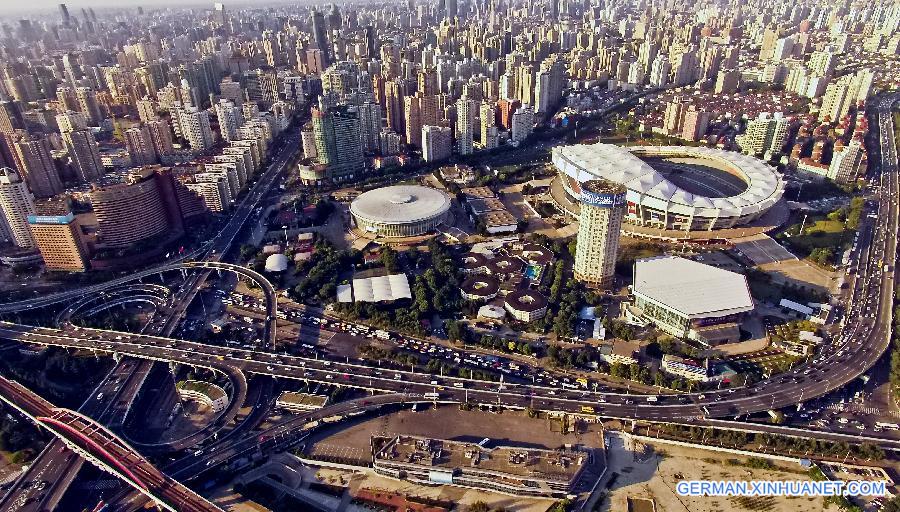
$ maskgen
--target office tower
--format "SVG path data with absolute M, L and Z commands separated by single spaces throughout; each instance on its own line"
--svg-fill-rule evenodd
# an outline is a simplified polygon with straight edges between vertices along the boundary
M 865 149 L 859 139 L 853 139 L 846 146 L 840 141 L 835 144 L 831 162 L 828 172 L 828 177 L 838 183 L 844 184 L 853 183 L 860 177 L 864 175 L 867 169 L 867 157 Z
M 142 166 L 155 164 L 158 160 L 149 128 L 145 125 L 133 127 L 125 131 L 124 135 L 126 143 L 126 147 L 132 162 L 133 166 Z
M 35 135 L 20 140 L 15 143 L 15 154 L 16 166 L 22 174 L 29 187 L 35 196 L 39 198 L 51 197 L 62 192 L 64 188 L 51 155 L 51 147 L 46 137 L 42 135 Z
M 694 106 L 690 106 L 685 113 L 681 133 L 681 138 L 688 141 L 697 141 L 705 137 L 710 118 L 710 113 L 705 111 L 699 110 Z
M 9 234 L 13 243 L 20 248 L 33 248 L 36 244 L 28 224 L 28 216 L 35 214 L 34 198 L 26 184 L 15 170 L 8 168 L 0 168 L 0 224 L 0 228 L 4 228 Z
M 446 8 L 446 19 L 452 20 L 458 16 L 458 5 L 457 0 L 443 0 Z
M 382 113 L 381 105 L 375 102 L 366 102 L 355 106 L 359 119 L 361 141 L 364 151 L 369 152 L 374 152 L 379 150 L 380 146 L 380 142 L 379 138 L 383 128 Z
M 574 267 L 575 278 L 589 286 L 604 289 L 611 289 L 614 283 L 615 265 L 620 233 L 626 205 L 625 196 L 627 191 L 623 185 L 604 179 L 595 179 L 583 184 L 579 200 L 581 206 Z
M 456 146 L 457 152 L 461 155 L 467 155 L 473 152 L 474 131 L 476 112 L 476 102 L 466 99 L 461 99 L 456 102 L 456 111 L 457 115 L 456 128 Z
M 182 135 L 188 142 L 192 150 L 202 152 L 213 146 L 214 142 L 209 120 L 209 115 L 207 111 L 194 108 L 188 108 L 179 112 L 179 122 Z
M 226 17 L 226 11 L 225 7 L 223 3 L 215 3 L 212 16 L 212 21 L 219 25 L 226 25 L 227 18 Z
M 156 155 L 163 164 L 168 163 L 174 154 L 174 149 L 171 128 L 168 122 L 163 119 L 146 123 Z
M 314 107 L 312 114 L 313 126 L 319 163 L 327 165 L 326 176 L 335 181 L 339 181 L 360 176 L 366 167 L 360 140 L 359 120 L 357 114 L 344 105 L 323 110 Z
M 771 117 L 769 113 L 760 113 L 758 117 L 748 122 L 745 132 L 735 137 L 735 141 L 745 154 L 756 156 L 781 153 L 787 137 L 789 122 L 780 112 Z
M 511 141 L 517 144 L 523 142 L 532 132 L 534 125 L 534 114 L 533 110 L 529 105 L 518 109 L 512 114 L 511 133 Z
M 422 151 L 423 159 L 427 162 L 433 162 L 442 160 L 450 157 L 452 152 L 452 142 L 451 129 L 448 127 L 432 126 L 423 126 L 422 131 Z
M 171 227 L 156 177 L 155 169 L 146 167 L 132 172 L 120 183 L 94 188 L 90 193 L 90 199 L 98 225 L 98 245 L 107 248 L 126 248 L 137 242 L 167 233 Z
M 496 108 L 492 103 L 488 102 L 481 103 L 480 112 L 480 144 L 482 149 L 487 150 L 496 148 L 498 144 L 498 130 L 495 125 L 496 119 Z
M 100 159 L 99 151 L 99 147 L 93 134 L 89 129 L 80 129 L 74 131 L 63 133 L 62 136 L 68 150 L 71 161 L 80 181 L 85 182 L 90 182 L 99 178 L 103 173 L 103 166 Z
M 673 84 L 680 86 L 687 85 L 697 80 L 699 68 L 696 50 L 692 48 L 681 53 L 677 54 L 673 60 L 672 66 L 673 72 Z
M 238 138 L 238 128 L 244 124 L 244 120 L 242 110 L 234 105 L 233 103 L 227 100 L 220 100 L 215 106 L 215 110 L 222 138 L 226 142 L 230 142 Z
M 322 63 L 326 68 L 332 61 L 330 57 L 331 51 L 327 36 L 327 27 L 325 19 L 322 13 L 316 10 L 311 14 L 311 21 L 313 40 L 317 49 L 321 50 L 321 59 Z
M 51 271 L 80 272 L 87 270 L 90 256 L 89 248 L 84 238 L 79 222 L 72 212 L 62 202 L 54 202 L 50 204 L 39 204 L 37 215 L 32 215 L 28 217 L 29 226 L 44 262 L 45 269 Z
M 99 126 L 103 119 L 103 115 L 94 90 L 89 87 L 78 87 L 75 91 L 75 95 L 79 106 L 78 110 L 85 115 L 90 126 Z

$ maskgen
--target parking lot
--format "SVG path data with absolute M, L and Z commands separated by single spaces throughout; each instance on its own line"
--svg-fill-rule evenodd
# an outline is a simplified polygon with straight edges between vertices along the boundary
M 734 241 L 735 248 L 748 258 L 756 265 L 763 265 L 785 261 L 795 261 L 799 259 L 770 237 L 764 234 L 759 234 Z

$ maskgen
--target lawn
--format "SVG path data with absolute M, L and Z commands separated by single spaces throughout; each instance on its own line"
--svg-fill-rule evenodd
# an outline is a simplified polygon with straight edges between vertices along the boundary
M 802 234 L 800 234 L 800 223 L 792 225 L 785 233 L 779 236 L 779 241 L 785 244 L 800 258 L 809 258 L 817 249 L 830 251 L 832 262 L 839 257 L 846 243 L 850 240 L 851 230 L 847 228 L 845 223 L 839 220 L 832 220 L 823 216 L 807 217 Z M 817 264 L 825 261 L 817 261 L 821 258 L 813 258 Z

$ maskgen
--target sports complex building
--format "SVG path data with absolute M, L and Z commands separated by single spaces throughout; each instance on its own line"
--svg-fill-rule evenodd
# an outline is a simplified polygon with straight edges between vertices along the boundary
M 602 143 L 557 147 L 552 150 L 552 161 L 558 171 L 562 188 L 566 197 L 553 196 L 554 202 L 569 215 L 579 218 L 578 201 L 583 183 L 601 178 L 626 186 L 626 207 L 623 230 L 627 232 L 630 225 L 677 231 L 709 231 L 744 226 L 760 218 L 781 200 L 785 189 L 782 178 L 774 169 L 759 159 L 742 154 L 704 147 L 658 146 L 638 146 L 624 147 Z
M 675 256 L 662 256 L 636 260 L 634 267 L 634 278 L 632 288 L 634 307 L 626 309 L 626 317 L 630 314 L 653 324 L 661 330 L 675 336 L 695 340 L 707 345 L 715 345 L 740 341 L 740 325 L 746 315 L 755 309 L 747 281 L 743 275 Z
M 446 220 L 451 204 L 451 199 L 445 192 L 419 185 L 397 185 L 380 188 L 365 192 L 352 201 L 350 205 L 350 212 L 358 230 L 379 237 L 410 237 L 422 235 L 437 228 Z

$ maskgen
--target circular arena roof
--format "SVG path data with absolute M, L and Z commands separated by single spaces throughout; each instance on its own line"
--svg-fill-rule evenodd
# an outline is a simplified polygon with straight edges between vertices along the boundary
M 580 184 L 596 178 L 604 178 L 624 185 L 627 189 L 626 199 L 630 202 L 640 204 L 683 215 L 739 217 L 768 210 L 780 200 L 784 191 L 784 186 L 780 175 L 761 160 L 738 153 L 703 147 L 663 146 L 644 146 L 622 147 L 610 144 L 597 143 L 589 145 L 577 145 L 554 148 L 552 159 L 556 167 Z M 739 194 L 728 197 L 708 197 L 691 193 L 677 186 L 639 157 L 689 157 L 714 161 L 747 183 L 747 188 Z
M 441 191 L 427 187 L 416 185 L 395 185 L 376 189 L 363 193 L 350 203 L 350 212 L 354 215 L 372 222 L 402 224 L 428 220 L 444 214 L 449 210 L 451 202 L 449 196 Z

